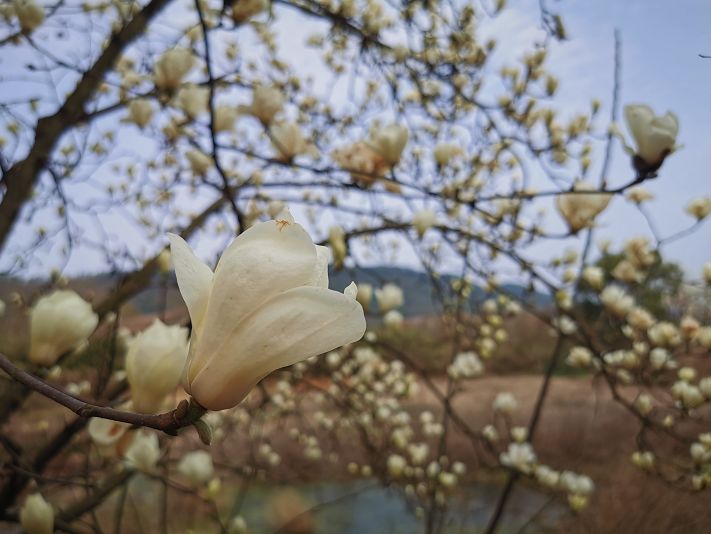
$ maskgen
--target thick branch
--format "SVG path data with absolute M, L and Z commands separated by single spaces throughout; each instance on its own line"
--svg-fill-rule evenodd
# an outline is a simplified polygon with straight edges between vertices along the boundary
M 169 412 L 158 414 L 140 414 L 92 404 L 72 396 L 14 365 L 5 355 L 0 353 L 0 369 L 4 370 L 11 378 L 65 407 L 82 417 L 98 417 L 126 423 L 133 425 L 153 428 L 174 435 L 179 429 L 194 423 L 205 413 L 205 409 L 193 402 L 181 401 L 177 408 Z
M 127 45 L 143 34 L 149 22 L 171 0 L 151 0 L 134 18 L 112 37 L 107 47 L 89 70 L 84 74 L 74 90 L 67 98 L 62 106 L 53 114 L 39 119 L 36 129 L 34 143 L 26 157 L 9 168 L 2 178 L 6 188 L 0 207 L 0 249 L 1 251 L 18 215 L 23 205 L 29 198 L 40 172 L 44 167 L 51 153 L 62 134 L 81 120 L 85 113 L 85 105 L 102 82 L 106 74 L 113 66 Z

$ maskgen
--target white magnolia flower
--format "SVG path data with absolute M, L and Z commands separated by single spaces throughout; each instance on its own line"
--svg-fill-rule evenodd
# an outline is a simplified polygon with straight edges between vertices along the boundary
M 562 471 L 559 482 L 561 487 L 571 494 L 588 495 L 594 491 L 594 482 L 587 476 L 574 473 L 570 471 Z
M 561 194 L 556 197 L 556 206 L 560 214 L 566 222 L 571 232 L 576 233 L 584 228 L 592 226 L 596 218 L 607 206 L 612 198 L 612 194 L 594 193 L 584 193 L 587 191 L 595 191 L 596 187 L 591 183 L 584 181 L 577 181 L 573 188 L 576 193 L 571 193 Z
M 512 468 L 524 473 L 530 473 L 537 460 L 535 453 L 532 447 L 529 443 L 509 443 L 507 450 L 500 454 L 500 461 L 502 465 Z
M 35 303 L 30 314 L 30 340 L 29 359 L 33 364 L 49 367 L 55 364 L 61 355 L 82 345 L 95 329 L 98 323 L 98 316 L 93 310 L 90 304 L 84 300 L 76 293 L 70 290 L 57 290 L 50 294 L 42 297 Z
M 153 116 L 153 109 L 150 101 L 146 99 L 137 99 L 131 101 L 128 106 L 128 110 L 129 114 L 127 120 L 135 124 L 141 128 L 145 128 L 150 122 Z
M 368 144 L 362 141 L 360 141 L 333 151 L 331 155 L 334 161 L 342 168 L 350 172 L 353 181 L 361 184 L 366 187 L 371 185 L 386 173 L 389 167 L 382 156 L 378 153 Z
M 277 87 L 257 86 L 253 89 L 251 105 L 245 106 L 241 106 L 237 109 L 242 113 L 253 116 L 266 125 L 270 124 L 278 113 L 283 109 L 285 99 L 283 94 Z
M 213 159 L 202 151 L 194 149 L 192 149 L 186 153 L 186 157 L 190 165 L 193 174 L 197 176 L 204 176 L 213 165 Z
M 212 478 L 214 473 L 214 468 L 212 458 L 208 452 L 201 450 L 187 452 L 182 458 L 177 467 L 178 472 L 185 478 L 190 486 L 196 488 L 203 486 L 209 482 Z
M 662 116 L 656 116 L 652 108 L 646 105 L 627 105 L 624 110 L 625 118 L 629 130 L 637 146 L 636 155 L 640 158 L 650 167 L 657 167 L 667 155 L 675 150 L 675 145 L 679 127 L 678 119 L 674 113 L 668 112 Z
M 101 455 L 107 457 L 114 457 L 119 455 L 127 440 L 123 437 L 131 438 L 126 434 L 130 427 L 130 425 L 126 423 L 96 417 L 90 419 L 87 428 L 90 437 Z
M 38 4 L 33 0 L 15 0 L 13 5 L 15 13 L 18 18 L 22 32 L 28 34 L 32 32 L 40 26 L 45 21 L 45 12 L 43 7 Z
M 420 238 L 422 238 L 428 229 L 434 226 L 436 223 L 437 216 L 436 216 L 435 212 L 429 209 L 422 209 L 415 213 L 412 223 L 416 230 Z
M 189 118 L 193 119 L 197 117 L 201 114 L 207 112 L 209 103 L 209 97 L 210 93 L 209 88 L 192 84 L 181 87 L 178 92 L 176 97 L 177 105 Z
M 380 313 L 384 314 L 391 310 L 402 306 L 404 301 L 402 289 L 393 283 L 389 283 L 375 290 L 375 294 L 378 304 Z
M 463 151 L 458 145 L 451 143 L 440 143 L 436 145 L 433 153 L 436 163 L 440 166 L 446 166 L 456 157 L 461 156 L 465 153 Z
M 447 370 L 450 377 L 454 379 L 462 379 L 473 378 L 481 375 L 484 371 L 484 367 L 480 359 L 476 353 L 472 352 L 463 352 L 458 354 L 457 354 L 452 364 L 450 364 Z
M 234 106 L 224 105 L 218 105 L 215 110 L 214 119 L 214 127 L 216 132 L 225 132 L 233 130 L 235 121 L 239 113 L 238 108 Z
M 690 215 L 694 217 L 698 220 L 705 219 L 711 212 L 711 197 L 706 196 L 704 197 L 700 197 L 693 200 L 687 205 L 685 211 Z
M 372 285 L 364 283 L 360 283 L 358 286 L 358 290 L 357 294 L 356 299 L 359 302 L 366 313 L 368 312 L 373 296 L 373 289 Z
M 295 157 L 302 154 L 313 156 L 317 156 L 318 154 L 314 145 L 304 137 L 298 124 L 293 122 L 281 121 L 271 126 L 270 130 L 271 134 L 270 139 L 272 144 L 279 154 L 279 159 L 283 161 L 289 162 Z
M 40 493 L 35 493 L 28 496 L 20 510 L 19 517 L 21 526 L 27 534 L 52 534 L 54 531 L 54 511 L 50 503 L 45 500 Z
M 167 326 L 156 318 L 150 327 L 137 335 L 130 341 L 126 358 L 126 367 L 127 379 L 131 389 L 131 397 L 134 409 L 141 413 L 156 413 L 160 411 L 166 396 L 175 390 L 180 382 L 182 371 L 185 365 L 188 349 L 187 339 L 188 329 L 177 325 Z
M 597 290 L 603 289 L 604 281 L 604 271 L 600 267 L 594 266 L 586 266 L 583 271 L 582 278 L 592 287 Z
M 394 124 L 391 124 L 372 133 L 368 144 L 379 154 L 388 165 L 393 166 L 398 164 L 409 138 L 409 131 L 406 127 Z
M 196 257 L 185 241 L 176 235 L 170 235 L 172 254 L 180 291 L 188 307 L 193 327 L 188 358 L 183 376 L 183 386 L 206 409 L 219 410 L 236 406 L 261 379 L 273 371 L 359 340 L 365 331 L 365 320 L 362 308 L 355 299 L 357 288 L 352 283 L 343 294 L 328 289 L 328 248 L 314 245 L 309 235 L 285 209 L 279 219 L 256 224 L 237 237 L 223 254 L 214 273 Z
M 646 189 L 641 186 L 636 186 L 631 188 L 627 191 L 626 196 L 628 199 L 636 204 L 640 204 L 655 199 L 654 195 Z
M 161 452 L 159 445 L 158 436 L 153 432 L 142 431 L 136 433 L 131 443 L 125 452 L 124 457 L 128 465 L 132 468 L 145 473 L 152 473 L 160 457 Z
M 183 48 L 176 48 L 167 51 L 158 59 L 154 67 L 154 83 L 158 89 L 166 91 L 175 91 L 180 85 L 183 79 L 189 72 L 192 68 L 194 64 L 194 58 L 190 50 Z
M 593 360 L 593 353 L 587 347 L 581 346 L 574 346 L 571 350 L 566 359 L 566 362 L 569 366 L 579 368 L 585 368 L 590 366 Z
M 704 263 L 703 268 L 702 274 L 704 280 L 707 285 L 711 285 L 711 262 L 706 262 L 708 263 Z
M 406 459 L 401 456 L 397 454 L 391 454 L 387 460 L 387 470 L 389 475 L 394 478 L 398 478 L 402 476 L 407 465 Z
M 495 398 L 492 404 L 492 407 L 495 412 L 503 413 L 509 415 L 511 415 L 518 407 L 518 402 L 513 394 L 509 392 L 500 392 Z
M 625 290 L 618 286 L 608 286 L 601 292 L 600 299 L 603 305 L 612 313 L 620 317 L 625 317 L 634 306 L 634 299 L 624 291 Z
M 0 299 L 0 316 L 1 318 L 4 314 L 6 310 L 6 306 L 5 302 Z M 371 286 L 371 290 L 372 292 L 372 288 Z
M 390 310 L 384 315 L 383 320 L 384 325 L 391 328 L 396 329 L 402 326 L 404 319 L 403 315 L 397 310 Z
M 270 0 L 232 0 L 232 14 L 233 20 L 237 23 L 242 23 L 247 21 L 259 14 L 269 9 L 270 4 Z

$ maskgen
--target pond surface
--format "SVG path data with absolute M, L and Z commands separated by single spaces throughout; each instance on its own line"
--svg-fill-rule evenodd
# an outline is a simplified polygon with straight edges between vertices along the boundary
M 368 481 L 311 484 L 288 487 L 312 508 L 311 513 L 316 534 L 415 534 L 424 531 L 423 522 L 416 517 L 401 491 L 382 487 Z M 525 532 L 529 534 L 539 532 L 552 532 L 561 518 L 566 512 L 564 505 L 545 494 L 521 486 L 516 488 L 507 506 L 505 517 L 498 532 L 503 533 Z M 450 497 L 450 507 L 444 532 L 466 534 L 480 532 L 486 525 L 501 490 L 498 484 L 478 484 L 474 486 L 460 488 L 460 492 Z M 253 486 L 247 494 L 242 507 L 242 514 L 254 534 L 274 532 L 273 519 L 267 516 L 271 514 L 269 503 L 285 488 Z

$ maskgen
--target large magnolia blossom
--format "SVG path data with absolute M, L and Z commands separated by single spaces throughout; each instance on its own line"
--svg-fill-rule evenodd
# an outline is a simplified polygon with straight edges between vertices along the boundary
M 656 116 L 652 108 L 646 105 L 626 105 L 624 111 L 627 125 L 637 146 L 635 153 L 640 158 L 651 168 L 658 167 L 666 156 L 674 150 L 679 127 L 678 119 L 674 113 L 668 112 L 661 116 Z
M 294 221 L 286 209 L 277 219 L 256 224 L 235 239 L 223 254 L 214 272 L 197 258 L 184 240 L 175 235 L 170 235 L 172 255 L 179 287 L 189 311 L 193 327 L 188 358 L 184 371 L 183 381 L 185 389 L 202 406 L 211 410 L 223 410 L 237 405 L 261 379 L 273 371 L 358 340 L 366 330 L 363 309 L 355 298 L 357 289 L 353 283 L 344 293 L 329 290 L 327 268 L 328 248 L 315 245 L 306 231 Z
M 587 191 L 596 191 L 595 186 L 589 182 L 578 181 L 573 188 L 576 193 L 561 194 L 556 197 L 556 206 L 559 212 L 568 225 L 571 232 L 576 233 L 582 229 L 591 226 L 596 218 L 607 206 L 612 198 L 612 194 L 596 193 L 581 193 Z

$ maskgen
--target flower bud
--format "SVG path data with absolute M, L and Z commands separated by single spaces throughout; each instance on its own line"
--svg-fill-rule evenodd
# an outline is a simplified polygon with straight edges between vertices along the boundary
M 27 534 L 52 534 L 54 531 L 54 512 L 52 506 L 38 492 L 28 496 L 20 510 L 19 517 L 21 526 Z

